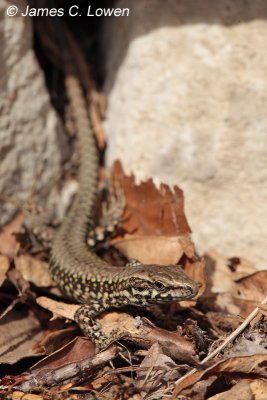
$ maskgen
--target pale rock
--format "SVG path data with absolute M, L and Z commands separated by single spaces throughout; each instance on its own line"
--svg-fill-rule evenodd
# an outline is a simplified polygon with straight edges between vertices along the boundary
M 201 253 L 211 248 L 215 248 L 227 256 L 242 256 L 256 263 L 259 268 L 267 267 L 266 239 L 267 235 L 267 69 L 267 9 L 265 0 L 249 2 L 243 0 L 215 2 L 211 0 L 192 1 L 188 0 L 143 0 L 139 1 L 127 0 L 130 17 L 105 18 L 102 39 L 106 79 L 104 87 L 108 98 L 108 107 L 105 125 L 108 141 L 107 164 L 110 168 L 115 159 L 120 159 L 127 173 L 134 172 L 139 181 L 152 176 L 156 182 L 176 184 L 184 190 L 187 215 L 197 247 Z M 116 7 L 126 7 L 125 1 L 119 0 Z
M 0 58 L 0 108 L 1 112 L 0 123 L 0 193 L 18 201 L 27 200 L 31 194 L 32 187 L 37 194 L 41 188 L 48 187 L 52 189 L 57 177 L 60 178 L 60 168 L 62 157 L 66 152 L 66 143 L 60 122 L 50 102 L 50 98 L 45 85 L 44 75 L 34 55 L 32 41 L 32 26 L 30 18 L 22 17 L 20 13 L 26 9 L 26 2 L 16 0 L 12 1 L 12 5 L 16 5 L 20 11 L 13 17 L 8 17 L 6 12 L 11 3 L 10 1 L 2 0 L 0 4 L 0 33 L 1 41 Z M 9 219 L 14 211 L 14 205 L 0 202 L 1 225 Z M 42 199 L 36 197 L 37 205 Z

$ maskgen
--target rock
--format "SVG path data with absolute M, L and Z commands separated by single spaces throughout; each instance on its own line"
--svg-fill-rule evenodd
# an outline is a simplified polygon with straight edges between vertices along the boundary
M 0 55 L 2 59 L 0 65 L 0 107 L 1 111 L 0 126 L 0 193 L 20 201 L 25 200 L 30 196 L 33 186 L 36 193 L 41 189 L 54 182 L 56 177 L 60 177 L 60 167 L 63 155 L 66 150 L 66 144 L 61 124 L 55 112 L 50 103 L 50 99 L 46 87 L 43 73 L 35 57 L 32 47 L 32 26 L 30 18 L 22 17 L 20 13 L 26 8 L 26 2 L 15 0 L 11 3 L 19 8 L 18 14 L 13 17 L 7 17 L 6 10 L 11 4 L 8 0 L 3 0 L 0 5 L 0 35 L 2 39 Z M 11 217 L 14 210 L 14 205 L 0 203 L 0 224 L 4 223 Z M 58 150 L 60 146 L 62 153 Z
M 244 0 L 215 2 L 211 0 L 194 1 L 182 0 L 153 0 L 139 1 L 129 0 L 126 5 L 130 10 L 130 17 L 105 18 L 102 39 L 105 61 L 105 89 L 109 103 L 105 127 L 108 138 L 107 164 L 110 168 L 115 159 L 120 159 L 127 173 L 134 172 L 139 181 L 152 176 L 156 182 L 176 184 L 184 190 L 187 215 L 197 247 L 201 253 L 213 247 L 227 256 L 243 256 L 256 263 L 258 267 L 266 267 L 267 257 L 266 247 L 267 227 L 267 111 L 267 62 L 266 49 L 267 27 L 267 9 L 265 0 L 258 0 L 249 3 Z M 116 7 L 125 7 L 125 1 L 119 0 Z

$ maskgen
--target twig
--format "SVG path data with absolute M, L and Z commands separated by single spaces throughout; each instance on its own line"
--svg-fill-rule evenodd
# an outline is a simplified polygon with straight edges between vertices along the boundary
M 76 382 L 84 378 L 84 377 L 88 377 L 88 373 L 104 365 L 118 354 L 119 348 L 113 345 L 104 351 L 93 356 L 80 362 L 68 363 L 62 367 L 49 369 L 48 370 L 49 366 L 44 369 L 40 371 L 34 372 L 28 376 L 26 381 L 21 384 L 18 389 L 23 391 L 28 392 L 41 387 L 45 386 L 49 387 L 53 386 L 60 385 L 69 381 Z
M 260 310 L 260 308 L 256 307 L 247 317 L 239 327 L 229 335 L 221 345 L 213 351 L 198 364 L 202 365 L 204 364 L 208 361 L 214 357 L 220 352 L 232 341 L 241 333 L 256 316 Z M 184 380 L 188 377 L 194 374 L 197 370 L 198 369 L 194 368 L 191 370 L 179 379 L 176 382 L 176 387 Z M 266 305 L 267 303 L 267 297 L 259 304 L 262 305 Z

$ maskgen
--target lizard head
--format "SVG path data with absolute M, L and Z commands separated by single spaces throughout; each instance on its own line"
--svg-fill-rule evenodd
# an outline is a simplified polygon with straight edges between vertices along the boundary
M 199 284 L 187 276 L 181 267 L 177 265 L 170 265 L 166 266 L 156 265 L 145 265 L 136 260 L 132 260 L 126 265 L 127 271 L 127 279 L 118 280 L 118 291 L 128 304 L 144 306 L 148 305 L 150 303 L 160 303 L 178 301 L 189 299 L 195 296 L 198 292 L 199 288 Z

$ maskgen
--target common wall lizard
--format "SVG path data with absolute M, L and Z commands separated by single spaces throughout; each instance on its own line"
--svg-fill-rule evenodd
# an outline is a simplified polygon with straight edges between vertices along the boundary
M 76 123 L 80 155 L 79 180 L 79 190 L 69 212 L 55 237 L 52 247 L 50 269 L 52 276 L 63 291 L 78 302 L 83 304 L 76 313 L 75 318 L 85 335 L 91 336 L 96 343 L 101 343 L 101 336 L 93 318 L 105 310 L 112 308 L 119 308 L 126 305 L 131 305 L 144 307 L 152 303 L 158 303 L 178 301 L 193 298 L 197 293 L 199 287 L 197 283 L 188 277 L 180 266 L 176 265 L 163 266 L 159 265 L 145 265 L 137 261 L 131 261 L 123 267 L 109 265 L 88 249 L 86 242 L 87 231 L 93 226 L 93 216 L 98 180 L 98 153 L 87 110 L 86 104 L 79 81 L 74 74 L 68 74 L 66 78 L 66 88 Z

